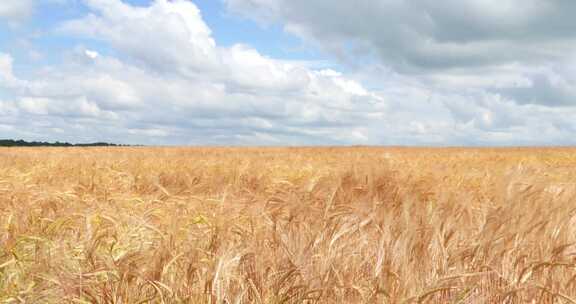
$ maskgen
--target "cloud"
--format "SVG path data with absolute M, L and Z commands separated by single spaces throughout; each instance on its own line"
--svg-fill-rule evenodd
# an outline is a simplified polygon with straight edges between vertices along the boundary
M 87 0 L 86 4 L 95 13 L 81 19 L 68 22 L 62 26 L 61 31 L 85 37 L 90 37 L 102 40 L 140 64 L 161 72 L 173 73 L 178 72 L 184 75 L 210 71 L 213 65 L 217 63 L 218 57 L 215 42 L 212 38 L 210 28 L 203 22 L 199 9 L 190 1 L 168 1 L 164 0 L 154 1 L 150 7 L 137 7 L 129 5 L 117 0 Z
M 13 69 L 12 67 L 13 63 L 13 57 L 7 54 L 0 53 L 0 76 L 3 84 L 6 85 L 15 81 L 15 78 L 13 74 Z
M 11 72 L 7 74 L 15 84 L 12 89 L 21 116 L 45 119 L 59 129 L 69 130 L 66 125 L 107 125 L 116 132 L 123 130 L 126 137 L 138 142 L 188 143 L 192 142 L 234 144 L 263 144 L 348 143 L 367 139 L 359 125 L 376 113 L 383 113 L 385 107 L 380 96 L 364 88 L 361 84 L 334 71 L 310 69 L 301 63 L 269 58 L 248 45 L 238 44 L 228 47 L 220 47 L 215 42 L 197 7 L 191 2 L 158 0 L 146 7 L 136 7 L 117 0 L 91 0 L 85 2 L 92 13 L 82 18 L 63 23 L 58 30 L 62 34 L 98 40 L 114 49 L 119 55 L 115 56 L 104 55 L 95 50 L 79 47 L 66 54 L 66 63 L 36 71 L 34 77 L 24 80 L 15 78 Z M 11 58 L 0 67 L 11 71 Z
M 569 79 L 563 78 L 560 74 L 552 73 L 541 73 L 533 75 L 529 78 L 529 83 L 525 85 L 519 85 L 515 87 L 510 87 L 493 90 L 500 94 L 518 102 L 522 104 L 537 104 L 562 107 L 563 106 L 572 106 L 576 104 L 576 79 Z
M 21 21 L 31 15 L 33 10 L 33 4 L 34 4 L 32 0 L 4 0 L 0 2 L 0 21 L 4 19 L 11 23 Z
M 459 89 L 476 88 L 498 93 L 505 97 L 511 98 L 519 104 L 539 104 L 553 106 L 575 106 L 576 102 L 570 85 L 576 78 L 574 71 L 556 75 L 536 76 L 544 70 L 554 70 L 558 67 L 573 64 L 576 47 L 576 20 L 571 15 L 576 9 L 576 2 L 560 0 L 541 1 L 537 0 L 451 0 L 439 2 L 434 0 L 333 1 L 323 0 L 314 1 L 298 0 L 225 0 L 228 10 L 264 22 L 282 24 L 286 30 L 323 49 L 348 65 L 359 69 L 367 65 L 381 65 L 394 71 L 424 82 L 435 88 L 450 88 Z M 566 82 L 549 80 L 564 78 Z
M 515 1 L 499 1 L 507 10 L 498 9 L 495 3 L 474 1 L 449 2 L 477 20 L 470 21 L 449 12 L 435 11 L 431 1 L 416 0 L 402 1 L 358 2 L 353 9 L 348 2 L 257 0 L 228 0 L 229 7 L 237 11 L 256 13 L 261 20 L 281 20 L 289 30 L 339 56 L 354 58 L 345 73 L 332 69 L 314 68 L 302 61 L 279 60 L 263 54 L 250 45 L 241 43 L 224 47 L 215 40 L 198 7 L 186 0 L 157 0 L 146 6 L 134 6 L 118 0 L 84 0 L 89 13 L 76 19 L 63 22 L 56 31 L 67 39 L 76 38 L 94 47 L 77 46 L 63 54 L 63 61 L 24 74 L 14 73 L 14 59 L 7 54 L 0 54 L 0 136 L 17 135 L 30 139 L 157 144 L 292 145 L 315 144 L 418 144 L 435 145 L 574 144 L 576 106 L 571 101 L 575 72 L 565 65 L 559 50 L 570 46 L 561 32 L 550 38 L 543 32 L 523 42 L 519 33 L 499 33 L 505 27 L 520 27 L 554 11 L 555 2 L 541 7 L 541 1 L 530 1 L 518 11 L 511 8 Z M 544 46 L 525 51 L 518 49 L 531 43 Z M 314 11 L 323 11 L 322 20 L 311 20 Z M 500 44 L 514 46 L 504 55 Z M 419 61 L 409 52 L 420 52 L 424 61 Z M 519 26 L 501 22 L 509 17 Z M 429 38 L 423 42 L 413 41 L 420 36 Z M 430 43 L 431 49 L 421 47 L 420 43 Z M 363 58 L 364 64 L 356 65 L 357 58 Z M 476 62 L 457 61 L 465 57 Z M 333 20 L 325 17 L 334 12 Z M 454 50 L 445 49 L 447 42 Z
M 451 0 L 447 1 L 421 0 L 399 1 L 394 0 L 353 2 L 347 1 L 336 2 L 325 0 L 311 1 L 297 0 L 225 0 L 229 9 L 255 18 L 282 22 L 287 30 L 320 43 L 328 48 L 336 48 L 343 51 L 350 46 L 366 53 L 373 54 L 386 63 L 404 71 L 420 71 L 502 64 L 513 61 L 532 61 L 541 62 L 565 57 L 567 51 L 575 49 L 573 32 L 576 28 L 576 22 L 571 14 L 576 8 L 576 2 L 559 0 L 542 1 L 536 0 L 517 0 L 495 1 L 473 0 Z

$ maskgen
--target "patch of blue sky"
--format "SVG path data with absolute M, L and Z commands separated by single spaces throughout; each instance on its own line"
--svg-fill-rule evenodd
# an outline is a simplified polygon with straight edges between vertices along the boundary
M 261 54 L 275 59 L 284 60 L 296 60 L 319 66 L 326 65 L 330 65 L 318 51 L 304 46 L 302 41 L 297 37 L 285 32 L 282 26 L 275 24 L 263 25 L 242 17 L 233 15 L 227 12 L 225 6 L 222 1 L 214 0 L 195 0 L 193 1 L 201 11 L 203 19 L 210 28 L 217 43 L 221 46 L 228 47 L 239 43 L 251 46 L 258 50 Z M 144 0 L 139 0 L 139 2 L 144 2 Z
M 79 1 L 69 1 L 64 4 L 60 4 L 52 2 L 39 2 L 32 17 L 24 23 L 15 27 L 0 28 L 0 48 L 4 48 L 15 58 L 14 67 L 16 75 L 26 74 L 31 70 L 35 70 L 40 66 L 57 65 L 66 60 L 66 56 L 76 48 L 80 46 L 88 49 L 95 50 L 102 54 L 109 55 L 114 55 L 114 50 L 104 43 L 94 39 L 84 38 L 68 35 L 58 31 L 58 27 L 65 21 L 80 18 L 90 13 L 88 9 Z
M 79 1 L 70 1 L 66 5 L 49 4 L 45 3 L 39 7 L 37 13 L 38 17 L 31 22 L 32 26 L 42 32 L 35 39 L 35 44 L 40 47 L 48 53 L 49 57 L 47 61 L 51 63 L 56 63 L 53 61 L 58 61 L 60 56 L 52 56 L 64 54 L 69 51 L 78 46 L 82 46 L 88 49 L 96 49 L 99 53 L 110 54 L 114 51 L 104 43 L 94 39 L 83 38 L 75 36 L 71 36 L 58 31 L 59 26 L 66 21 L 80 18 L 85 16 L 91 12 Z
M 0 52 L 7 52 L 7 51 L 9 47 L 9 42 L 13 40 L 14 38 L 14 32 L 8 29 L 8 26 L 0 22 Z

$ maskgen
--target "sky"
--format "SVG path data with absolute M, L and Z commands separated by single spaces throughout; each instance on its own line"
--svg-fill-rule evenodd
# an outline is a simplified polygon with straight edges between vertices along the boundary
M 82 143 L 103 141 L 124 144 L 161 145 L 261 145 L 268 146 L 335 145 L 499 146 L 536 145 L 576 145 L 576 17 L 576 0 L 359 0 L 355 1 L 303 0 L 0 0 L 0 138 Z

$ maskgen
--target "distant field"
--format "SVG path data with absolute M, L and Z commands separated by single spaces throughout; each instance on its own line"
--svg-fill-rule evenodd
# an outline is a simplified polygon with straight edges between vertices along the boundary
M 357 148 L 0 148 L 0 303 L 576 303 L 576 149 L 446 149 Z

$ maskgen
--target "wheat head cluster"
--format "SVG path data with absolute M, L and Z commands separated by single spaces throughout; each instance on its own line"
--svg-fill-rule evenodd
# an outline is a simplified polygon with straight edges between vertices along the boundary
M 162 148 L 124 147 L 120 148 L 9 148 L 0 150 L 0 303 L 501 303 L 576 303 L 576 150 L 565 148 L 452 149 L 412 148 Z

